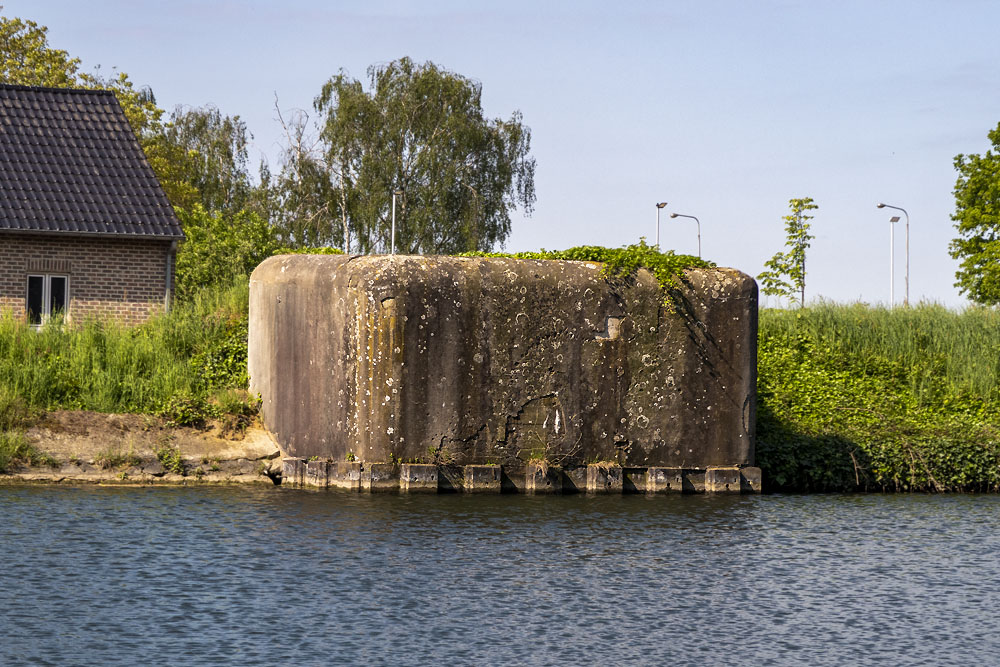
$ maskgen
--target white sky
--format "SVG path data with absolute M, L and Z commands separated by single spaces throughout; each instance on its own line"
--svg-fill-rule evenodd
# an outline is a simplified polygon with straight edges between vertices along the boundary
M 662 246 L 696 253 L 695 223 L 666 216 L 673 211 L 700 217 L 704 257 L 755 275 L 784 242 L 783 221 L 789 198 L 812 196 L 820 206 L 812 225 L 816 238 L 808 254 L 807 297 L 844 301 L 889 301 L 889 219 L 894 212 L 874 208 L 878 200 L 904 207 L 911 215 L 911 301 L 930 300 L 960 307 L 964 302 L 953 285 L 956 262 L 946 254 L 953 231 L 954 155 L 987 150 L 986 133 L 1000 122 L 1000 4 L 991 0 L 868 0 L 605 2 L 320 1 L 98 0 L 1 0 L 4 15 L 34 20 L 49 27 L 50 44 L 82 59 L 84 69 L 118 67 L 137 84 L 151 86 L 161 107 L 215 105 L 225 114 L 242 116 L 255 137 L 252 160 L 267 159 L 276 171 L 281 133 L 273 108 L 276 94 L 283 110 L 310 108 L 322 84 L 341 68 L 365 81 L 367 66 L 407 55 L 419 62 L 427 60 L 482 82 L 486 114 L 505 117 L 519 109 L 532 131 L 538 201 L 532 218 L 516 216 L 506 250 L 559 249 L 582 244 L 618 246 L 655 236 L 655 201 L 669 201 L 661 220 Z M 896 298 L 903 298 L 904 235 L 901 224 L 896 232 Z

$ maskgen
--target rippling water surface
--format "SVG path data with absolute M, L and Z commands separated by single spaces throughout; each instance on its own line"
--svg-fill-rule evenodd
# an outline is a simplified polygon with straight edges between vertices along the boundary
M 992 496 L 838 496 L 646 497 L 378 496 L 305 492 L 282 489 L 0 487 L 0 662 L 7 664 L 534 664 L 997 664 L 1000 651 L 995 615 L 1000 607 L 1000 498 Z

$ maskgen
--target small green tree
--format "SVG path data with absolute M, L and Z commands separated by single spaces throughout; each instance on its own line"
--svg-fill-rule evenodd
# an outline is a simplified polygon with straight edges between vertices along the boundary
M 960 261 L 955 285 L 974 302 L 985 305 L 1000 305 L 1000 123 L 997 128 L 987 133 L 994 151 L 987 150 L 984 154 L 958 155 L 954 158 L 954 165 L 959 174 L 954 190 L 956 210 L 951 217 L 960 236 L 951 242 L 949 250 L 951 256 Z
M 789 204 L 792 213 L 783 217 L 785 224 L 787 252 L 779 252 L 765 263 L 766 270 L 757 276 L 763 285 L 762 290 L 765 294 L 786 297 L 793 300 L 798 294 L 801 308 L 805 306 L 806 250 L 814 236 L 809 234 L 810 225 L 808 221 L 814 218 L 806 212 L 818 208 L 811 197 L 790 199 Z

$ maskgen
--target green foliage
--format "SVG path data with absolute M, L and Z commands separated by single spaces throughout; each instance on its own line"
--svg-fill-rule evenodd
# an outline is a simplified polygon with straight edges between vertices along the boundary
M 231 215 L 218 212 L 209 212 L 197 204 L 192 211 L 177 210 L 187 237 L 178 250 L 176 272 L 176 287 L 178 298 L 183 299 L 206 287 L 221 284 L 228 284 L 237 279 L 245 279 L 261 261 L 275 253 L 279 246 L 275 232 L 268 223 L 255 213 L 243 210 Z
M 959 236 L 950 243 L 950 256 L 960 261 L 955 285 L 974 302 L 985 305 L 1000 305 L 1000 123 L 988 134 L 993 150 L 988 150 L 982 155 L 956 155 L 954 165 L 959 174 L 954 190 L 956 210 L 952 216 Z
M 105 470 L 139 466 L 142 462 L 140 457 L 130 448 L 124 451 L 121 447 L 113 446 L 98 453 L 94 460 L 96 465 Z M 126 479 L 123 475 L 122 479 Z
M 867 489 L 896 490 L 1000 490 L 1000 313 L 987 309 L 970 309 L 960 313 L 929 305 L 891 310 L 860 305 L 842 306 L 824 304 L 796 311 L 761 310 L 758 355 L 758 382 L 757 459 L 770 488 L 813 491 Z
M 0 16 L 0 83 L 23 85 L 55 87 L 70 87 L 76 83 L 80 62 L 79 58 L 71 58 L 66 51 L 49 48 L 48 43 L 47 28 L 32 21 Z
M 246 387 L 249 380 L 247 370 L 248 316 L 244 315 L 237 319 L 234 315 L 221 324 L 221 330 L 212 339 L 208 340 L 201 351 L 192 356 L 190 362 L 193 370 L 201 380 L 203 387 L 208 390 L 229 387 Z
M 246 325 L 248 284 L 242 279 L 231 286 L 215 287 L 192 294 L 166 315 L 160 316 L 139 327 L 127 328 L 111 322 L 88 321 L 72 327 L 47 326 L 36 332 L 7 313 L 0 314 L 0 412 L 5 411 L 3 396 L 15 396 L 19 410 L 80 409 L 97 411 L 176 415 L 182 420 L 195 410 L 205 418 L 221 413 L 215 398 L 224 389 L 246 390 Z M 185 396 L 193 403 L 185 404 Z
M 313 106 L 321 116 L 320 150 L 323 166 L 336 190 L 327 216 L 337 208 L 343 225 L 335 241 L 349 251 L 353 244 L 362 254 L 389 250 L 393 191 L 405 193 L 397 201 L 397 249 L 403 253 L 445 254 L 464 251 L 487 250 L 503 243 L 510 231 L 510 213 L 520 205 L 530 214 L 534 201 L 534 159 L 530 157 L 530 129 L 524 126 L 517 111 L 507 120 L 486 118 L 481 108 L 481 84 L 428 62 L 420 65 L 407 58 L 369 68 L 369 90 L 342 71 L 324 85 Z M 296 164 L 318 166 L 315 155 Z M 298 156 L 310 155 L 300 150 Z
M 155 450 L 155 454 L 160 463 L 166 471 L 179 475 L 186 475 L 186 466 L 180 451 L 177 447 L 166 444 Z
M 282 165 L 277 177 L 272 179 L 269 174 L 262 174 L 262 182 L 269 182 L 263 196 L 270 219 L 277 229 L 282 243 L 291 246 L 320 246 L 337 244 L 346 247 L 345 239 L 350 239 L 350 228 L 347 217 L 348 208 L 346 187 L 336 188 L 334 182 L 341 183 L 337 163 L 327 163 L 318 139 L 311 136 L 308 130 L 308 114 L 299 110 L 287 121 L 277 109 L 279 119 L 289 143 L 282 150 Z
M 344 254 L 342 249 L 331 247 L 304 247 L 294 248 L 287 247 L 276 250 L 273 254 L 277 255 L 286 254 L 307 254 L 330 255 L 340 255 Z
M 217 415 L 212 406 L 203 394 L 178 393 L 172 396 L 163 404 L 158 414 L 166 420 L 166 425 L 172 427 L 189 426 L 199 428 L 204 427 L 207 420 Z
M 21 430 L 0 430 L 0 473 L 10 472 L 13 468 L 19 465 L 37 466 L 42 465 L 48 465 L 53 466 L 57 464 L 53 458 L 41 452 L 28 441 Z
M 16 430 L 26 428 L 33 420 L 34 416 L 33 412 L 22 398 L 9 387 L 0 386 L 0 431 Z
M 680 279 L 685 269 L 715 267 L 714 263 L 689 255 L 679 255 L 670 250 L 662 252 L 640 240 L 639 244 L 628 245 L 621 248 L 608 248 L 600 246 L 580 246 L 561 251 L 551 251 L 523 252 L 510 254 L 500 253 L 475 252 L 461 253 L 462 257 L 507 257 L 521 259 L 588 261 L 603 264 L 602 272 L 610 279 L 626 279 L 632 277 L 639 268 L 645 268 L 655 275 L 666 295 L 673 289 L 680 286 Z
M 248 169 L 248 143 L 252 138 L 240 116 L 225 116 L 215 107 L 208 106 L 201 108 L 176 107 L 158 139 L 158 148 L 174 158 L 177 172 L 174 177 L 190 184 L 197 195 L 196 202 L 208 211 L 221 213 L 228 219 L 247 207 L 252 191 Z M 193 202 L 171 201 L 176 206 L 191 210 Z
M 805 212 L 819 208 L 811 198 L 790 199 L 789 203 L 791 213 L 783 217 L 785 224 L 787 252 L 779 252 L 764 264 L 768 268 L 756 277 L 762 282 L 762 290 L 765 294 L 793 298 L 798 295 L 800 300 L 800 307 L 805 307 L 806 251 L 814 237 L 809 234 L 810 225 L 809 220 L 813 217 Z

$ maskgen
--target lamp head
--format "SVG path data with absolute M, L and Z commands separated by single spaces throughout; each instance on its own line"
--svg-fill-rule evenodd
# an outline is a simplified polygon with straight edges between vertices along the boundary
M 890 223 L 895 223 L 900 221 L 900 217 L 898 216 L 892 216 L 894 217 L 890 218 Z
M 675 213 L 671 213 L 670 216 L 671 218 L 675 218 L 678 217 L 679 214 Z
M 658 202 L 660 203 L 656 203 L 656 208 L 660 209 L 664 208 L 667 204 L 667 202 Z
M 885 204 L 883 203 L 879 203 L 875 206 L 880 209 L 885 207 Z

